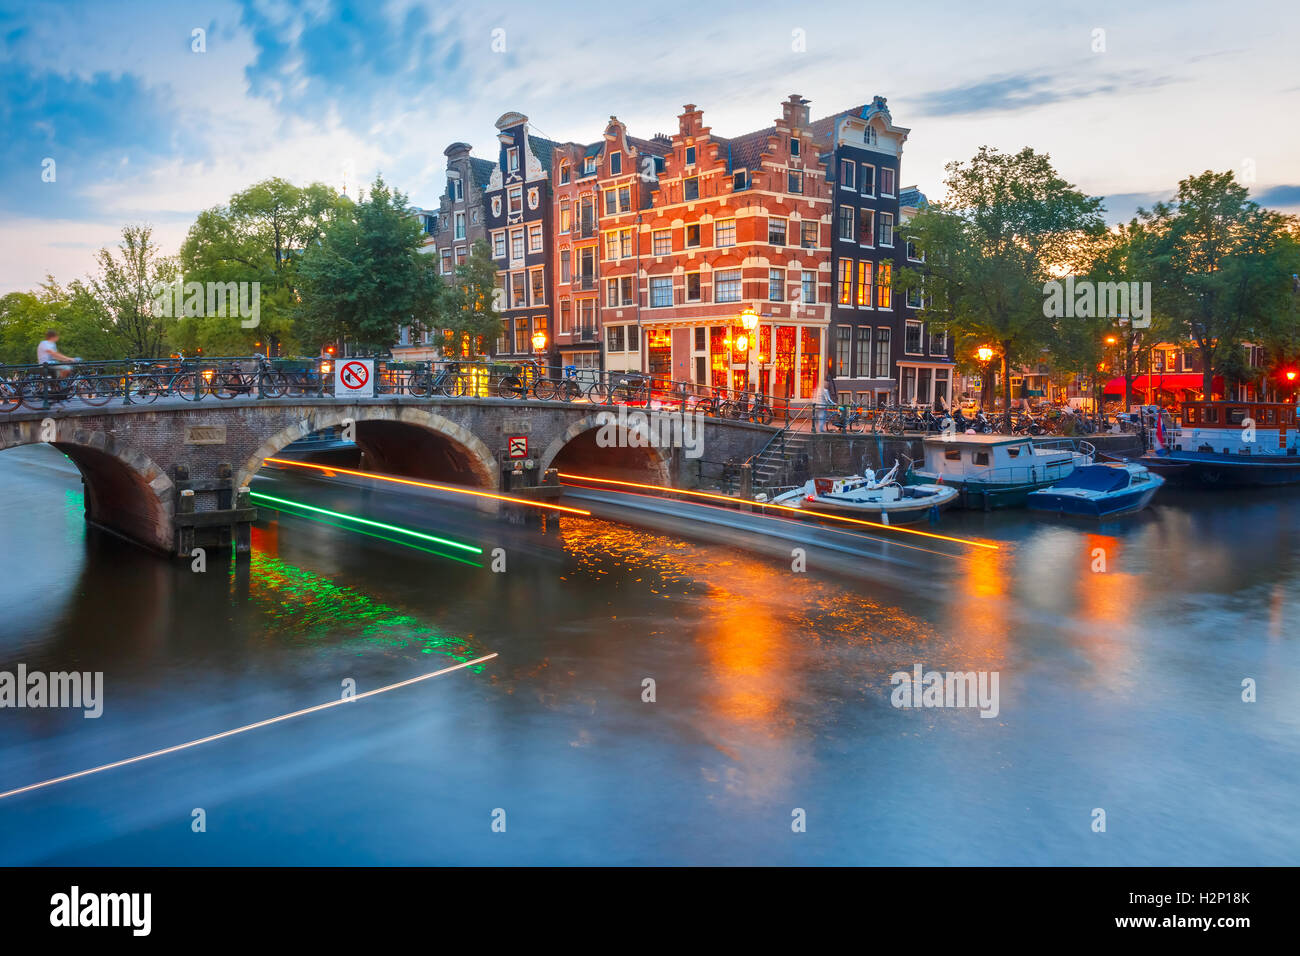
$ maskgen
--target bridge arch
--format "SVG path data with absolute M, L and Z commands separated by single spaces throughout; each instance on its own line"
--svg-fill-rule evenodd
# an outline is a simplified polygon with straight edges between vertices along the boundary
M 424 408 L 407 405 L 304 406 L 300 421 L 280 429 L 265 439 L 236 473 L 236 485 L 244 485 L 261 468 L 266 458 L 273 457 L 290 444 L 315 432 L 353 422 L 356 426 L 356 440 L 375 470 L 491 489 L 499 488 L 500 481 L 499 467 L 495 457 L 481 439 L 470 430 L 443 416 Z M 429 469 L 431 465 L 439 466 L 435 473 Z
M 541 471 L 555 466 L 561 471 L 587 472 L 603 477 L 645 481 L 666 485 L 672 484 L 671 452 L 661 447 L 624 445 L 629 429 L 610 419 L 618 413 L 614 410 L 606 410 L 583 418 L 573 423 L 544 450 L 539 461 Z M 600 447 L 597 438 L 603 428 L 607 433 L 611 425 L 620 438 L 620 447 Z
M 65 454 L 77 467 L 84 481 L 86 520 L 163 552 L 173 551 L 174 486 L 170 477 L 149 456 L 107 432 L 78 427 L 76 419 L 49 419 L 8 422 L 0 431 L 0 450 L 27 445 L 48 444 Z M 53 424 L 53 434 L 48 433 L 45 421 Z

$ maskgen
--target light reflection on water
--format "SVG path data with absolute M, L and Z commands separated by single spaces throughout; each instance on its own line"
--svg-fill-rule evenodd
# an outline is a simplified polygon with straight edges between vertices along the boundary
M 928 557 L 925 572 L 904 589 L 824 571 L 870 560 L 809 551 L 807 574 L 736 548 L 703 544 L 590 519 L 565 519 L 545 534 L 348 490 L 330 491 L 328 507 L 389 509 L 383 518 L 456 531 L 480 547 L 505 546 L 510 567 L 497 575 L 285 516 L 257 527 L 252 565 L 238 571 L 218 562 L 203 576 L 83 528 L 76 473 L 27 449 L 0 457 L 0 529 L 25 547 L 0 549 L 0 668 L 104 669 L 108 699 L 100 721 L 53 711 L 0 711 L 0 790 L 335 698 L 345 677 L 363 690 L 495 650 L 501 657 L 469 672 L 193 752 L 0 803 L 0 862 L 344 862 L 1258 863 L 1292 861 L 1300 843 L 1293 807 L 1300 784 L 1300 666 L 1292 622 L 1300 605 L 1299 500 L 1275 493 L 1234 500 L 1173 499 L 1134 521 L 1101 527 L 1008 514 L 946 514 L 945 532 L 1004 540 L 1009 546 L 956 560 Z M 1002 712 L 993 720 L 969 710 L 899 710 L 889 706 L 890 674 L 917 664 L 936 670 L 997 670 Z M 193 805 L 241 823 L 217 840 L 195 843 L 187 827 Z M 511 811 L 510 839 L 491 839 L 486 814 L 499 805 Z M 1092 834 L 1089 812 L 1106 807 L 1111 832 Z M 790 833 L 791 808 L 808 810 L 809 832 Z M 1240 703 L 1240 680 L 1258 681 L 1259 703 Z M 641 701 L 643 679 L 655 680 L 656 702 Z

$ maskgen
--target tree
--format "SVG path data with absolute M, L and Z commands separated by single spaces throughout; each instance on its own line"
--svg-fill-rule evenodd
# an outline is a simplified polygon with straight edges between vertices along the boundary
M 385 351 L 397 340 L 399 326 L 430 327 L 437 314 L 442 288 L 432 257 L 421 253 L 422 235 L 418 221 L 409 214 L 406 195 L 389 188 L 381 177 L 377 177 L 369 192 L 325 225 L 321 238 L 307 245 L 298 268 L 302 299 L 297 313 L 305 320 L 304 333 L 313 346 L 332 340 L 348 340 L 362 349 Z
M 244 353 L 256 348 L 269 354 L 278 346 L 282 352 L 302 350 L 294 313 L 297 307 L 299 258 L 305 249 L 323 235 L 324 228 L 347 202 L 333 189 L 317 182 L 301 188 L 279 178 L 269 178 L 233 195 L 228 204 L 203 211 L 191 227 L 178 256 L 185 281 L 258 283 L 260 307 L 258 327 L 246 328 L 226 317 L 206 316 L 182 318 L 175 329 L 172 342 L 188 350 L 198 347 L 220 354 Z
M 1104 231 L 1100 200 L 1083 194 L 1057 175 L 1048 156 L 1026 148 L 1012 155 L 984 147 L 968 162 L 949 163 L 945 182 L 947 194 L 942 203 L 931 203 L 907 224 L 907 232 L 925 257 L 924 269 L 902 268 L 895 283 L 906 289 L 921 289 L 926 304 L 918 316 L 953 331 L 958 341 L 976 339 L 997 347 L 1000 359 L 1006 419 L 1009 428 L 1011 400 L 1010 372 L 1014 366 L 1037 357 L 1053 343 L 1054 324 L 1044 307 L 1044 284 L 1082 261 L 1087 239 Z
M 72 285 L 73 300 L 94 313 L 98 321 L 107 325 L 116 341 L 118 355 L 153 358 L 161 355 L 172 320 L 159 314 L 155 307 L 155 291 L 158 287 L 171 284 L 178 274 L 173 258 L 162 256 L 153 241 L 151 227 L 127 225 L 123 230 L 117 253 L 103 248 L 98 254 L 99 274 Z
M 480 341 L 487 344 L 502 335 L 502 322 L 497 309 L 496 294 L 496 265 L 492 258 L 490 248 L 486 241 L 480 239 L 474 243 L 465 261 L 456 267 L 456 282 L 444 290 L 434 321 L 443 329 L 452 331 L 454 341 L 465 341 L 467 336 L 473 350 Z
M 1208 171 L 1181 181 L 1173 202 L 1156 204 L 1152 210 L 1139 209 L 1136 221 L 1149 236 L 1143 256 L 1155 287 L 1155 310 L 1167 316 L 1180 338 L 1194 342 L 1202 361 L 1203 395 L 1210 398 L 1217 363 L 1223 360 L 1232 371 L 1232 356 L 1249 337 L 1267 336 L 1275 324 L 1275 317 L 1292 309 L 1292 275 L 1296 270 L 1294 230 L 1295 220 L 1249 201 L 1246 187 L 1237 183 L 1233 173 Z

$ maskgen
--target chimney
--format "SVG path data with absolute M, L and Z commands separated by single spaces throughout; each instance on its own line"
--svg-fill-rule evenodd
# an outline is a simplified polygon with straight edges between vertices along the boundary
M 791 94 L 782 104 L 782 118 L 785 125 L 792 129 L 798 127 L 806 127 L 810 122 L 808 105 L 810 101 L 802 98 L 799 94 Z

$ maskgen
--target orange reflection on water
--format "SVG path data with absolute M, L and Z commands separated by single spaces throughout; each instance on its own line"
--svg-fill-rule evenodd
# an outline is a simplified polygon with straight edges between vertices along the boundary
M 1114 536 L 1090 533 L 1084 536 L 1085 553 L 1075 575 L 1077 600 L 1069 631 L 1073 645 L 1093 665 L 1096 675 L 1107 683 L 1126 682 L 1133 668 L 1134 656 L 1127 632 L 1134 608 L 1140 597 L 1138 576 L 1123 571 L 1122 540 Z

